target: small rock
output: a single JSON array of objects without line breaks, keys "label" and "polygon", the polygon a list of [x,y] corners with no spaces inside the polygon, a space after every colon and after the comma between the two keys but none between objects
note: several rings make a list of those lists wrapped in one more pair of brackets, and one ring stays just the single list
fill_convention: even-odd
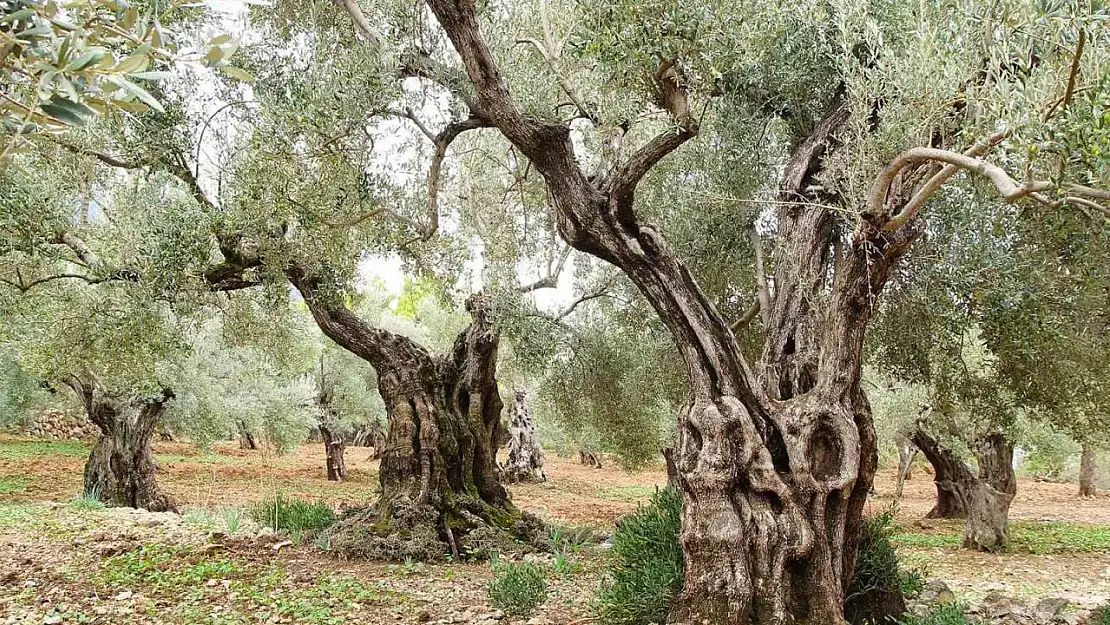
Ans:
[{"label": "small rock", "polygon": [[920,600],[927,603],[942,604],[950,603],[955,600],[955,595],[948,585],[942,580],[937,579],[928,581],[924,587],[920,595]]},{"label": "small rock", "polygon": [[1070,603],[1067,599],[1059,598],[1045,598],[1038,602],[1034,610],[1035,615],[1039,618],[1047,620],[1059,616],[1063,615]]},{"label": "small rock", "polygon": [[120,592],[112,598],[118,601],[124,601],[131,598],[134,594],[130,591],[125,591]]},{"label": "small rock", "polygon": [[527,621],[526,625],[550,625],[550,621],[544,617],[540,616],[535,616],[537,617],[533,617]]},{"label": "small rock", "polygon": [[57,613],[45,616],[43,620],[44,625],[55,625],[63,622],[63,617]]}]

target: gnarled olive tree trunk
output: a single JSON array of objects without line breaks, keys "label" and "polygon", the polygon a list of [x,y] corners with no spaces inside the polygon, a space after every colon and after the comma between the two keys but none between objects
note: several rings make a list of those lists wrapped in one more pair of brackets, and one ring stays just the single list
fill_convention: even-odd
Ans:
[{"label": "gnarled olive tree trunk", "polygon": [[543,470],[544,455],[536,436],[536,428],[531,408],[528,404],[528,392],[519,388],[515,392],[515,399],[509,422],[509,454],[507,460],[502,467],[502,473],[510,483],[520,482],[547,481]]},{"label": "gnarled olive tree trunk", "polygon": [[370,326],[320,290],[319,282],[298,265],[286,272],[291,282],[300,291],[319,328],[336,343],[370,363],[377,373],[379,391],[386,408],[388,432],[380,464],[381,497],[374,505],[341,521],[333,530],[332,546],[349,554],[375,558],[438,559],[447,552],[480,551],[508,535],[534,541],[539,521],[514,507],[498,479],[495,454],[500,435],[502,402],[497,388],[496,365],[499,338],[481,296],[473,296],[466,306],[474,321],[457,337],[450,353],[436,357],[407,337]]},{"label": "gnarled olive tree trunk", "polygon": [[920,450],[908,439],[900,439],[898,445],[899,463],[894,496],[896,500],[900,500],[903,495],[905,482],[910,480],[912,476],[912,465]]},{"label": "gnarled olive tree trunk", "polygon": [[[822,157],[849,114],[846,104],[838,102],[810,136],[798,141],[781,188],[789,201],[780,217],[775,269],[787,279],[776,280],[771,309],[760,377],[749,367],[728,324],[656,227],[642,220],[634,210],[636,185],[653,166],[698,133],[675,63],[663,60],[655,77],[658,104],[670,114],[675,125],[648,141],[612,170],[589,176],[579,166],[567,126],[524,116],[513,100],[479,27],[474,4],[452,0],[426,0],[461,58],[478,99],[471,109],[527,156],[546,182],[561,236],[573,247],[617,266],[632,280],[668,328],[686,368],[691,395],[679,414],[675,462],[684,501],[681,538],[686,563],[684,588],[672,610],[671,621],[683,624],[785,625],[789,623],[843,624],[844,593],[853,575],[862,513],[878,459],[869,405],[859,385],[863,342],[875,295],[881,291],[895,263],[922,230],[915,220],[889,234],[865,221],[855,225],[850,241],[841,234],[828,202],[811,202]],[[925,172],[913,171],[902,177],[909,190]]]},{"label": "gnarled olive tree trunk", "polygon": [[143,508],[153,511],[177,511],[174,501],[159,489],[156,478],[156,469],[151,450],[151,441],[159,418],[174,395],[168,388],[157,396],[128,399],[106,392],[96,384],[70,377],[67,382],[82,400],[89,420],[100,429],[101,433],[90,454],[84,470],[84,490],[86,494],[94,494],[107,505]]},{"label": "gnarled olive tree trunk", "polygon": [[975,479],[970,467],[956,454],[949,449],[944,447],[934,438],[919,427],[911,434],[911,440],[926,458],[934,470],[934,481],[937,493],[937,501],[933,508],[927,513],[925,518],[956,518],[963,519],[967,517],[969,490]]},{"label": "gnarled olive tree trunk", "polygon": [[1096,493],[1096,488],[1094,484],[1095,474],[1095,459],[1094,448],[1088,443],[1084,443],[1082,448],[1079,477],[1079,493],[1081,497],[1094,497]]},{"label": "gnarled olive tree trunk", "polygon": [[341,433],[329,426],[321,425],[320,430],[325,448],[326,464],[326,474],[329,481],[343,482],[347,480],[348,474],[345,462],[345,443]]},{"label": "gnarled olive tree trunk", "polygon": [[1001,433],[993,432],[980,437],[977,444],[978,475],[967,492],[967,515],[963,544],[965,548],[987,551],[996,551],[1006,548],[1007,542],[1009,509],[1017,491],[1016,478],[1013,467],[1013,446]]},{"label": "gnarled olive tree trunk", "polygon": [[257,440],[253,432],[249,429],[244,421],[238,419],[237,426],[239,438],[239,447],[243,450],[257,450],[260,448]]}]

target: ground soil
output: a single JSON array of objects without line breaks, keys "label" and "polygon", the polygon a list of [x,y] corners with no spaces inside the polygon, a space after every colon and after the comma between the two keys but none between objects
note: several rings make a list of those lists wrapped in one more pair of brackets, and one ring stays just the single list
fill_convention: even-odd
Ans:
[{"label": "ground soil", "polygon": [[[401,564],[341,561],[309,538],[289,545],[287,536],[267,534],[244,517],[230,537],[222,511],[246,508],[277,493],[325,501],[338,508],[372,501],[377,489],[377,463],[364,448],[348,448],[349,482],[327,482],[322,444],[305,444],[289,455],[240,450],[235,443],[218,444],[208,453],[186,443],[154,443],[160,483],[187,511],[183,517],[120,510],[80,510],[67,503],[80,491],[83,450],[75,445],[48,444],[0,435],[0,624],[99,623],[170,623],[220,625],[243,623],[466,623],[529,622],[501,615],[488,605],[485,588],[491,574],[489,563]],[[920,545],[898,548],[904,560],[949,583],[960,597],[973,601],[994,590],[1030,599],[1061,595],[1085,606],[1110,598],[1110,549],[1051,555],[974,553],[952,547]],[[634,509],[667,481],[662,463],[639,472],[589,468],[549,453],[545,467],[548,482],[509,486],[515,504],[550,521],[611,531],[615,519]],[[1076,485],[1020,481],[1012,518],[1065,521],[1085,527],[1110,526],[1110,497],[1079,500]],[[589,619],[589,602],[600,582],[607,554],[604,546],[592,546],[572,555],[577,571],[548,575],[549,598],[530,622],[564,624]],[[930,476],[920,471],[907,485],[897,514],[904,531],[925,537],[960,531],[958,523],[921,523],[935,496]],[[120,578],[121,557],[143,570],[142,546],[179,549],[153,577]],[[870,510],[881,511],[892,504],[894,470],[883,470],[878,477]]]}]

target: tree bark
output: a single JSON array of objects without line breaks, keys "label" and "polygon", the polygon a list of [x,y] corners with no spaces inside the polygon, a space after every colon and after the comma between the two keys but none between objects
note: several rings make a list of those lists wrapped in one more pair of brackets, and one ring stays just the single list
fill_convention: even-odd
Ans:
[{"label": "tree bark", "polygon": [[661,450],[665,461],[668,487],[676,490],[680,489],[680,484],[678,470],[675,458],[675,451],[673,447],[666,447]]},{"label": "tree bark", "polygon": [[381,497],[375,504],[339,523],[332,531],[332,545],[343,553],[374,558],[439,559],[447,552],[480,551],[492,530],[528,541],[535,541],[541,528],[538,520],[513,506],[497,477],[496,445],[500,438],[502,402],[497,387],[496,365],[499,336],[489,319],[484,297],[476,295],[466,303],[473,322],[457,337],[450,353],[436,357],[409,338],[367,325],[321,288],[321,281],[299,265],[292,265],[286,273],[292,284],[299,290],[319,327],[331,340],[370,363],[377,372],[378,389],[386,408],[388,431],[379,474]]},{"label": "tree bark", "polygon": [[502,473],[510,483],[521,482],[546,481],[546,476],[543,470],[544,462],[544,454],[536,438],[536,428],[531,409],[527,404],[527,391],[518,388],[515,393],[515,400],[509,423],[509,455],[506,463],[502,468]]},{"label": "tree bark", "polygon": [[912,469],[912,464],[919,452],[918,448],[908,439],[900,440],[898,447],[899,459],[898,473],[894,497],[899,501],[903,495],[905,482],[911,479]]},{"label": "tree bark", "polygon": [[239,435],[239,448],[245,450],[255,450],[259,449],[259,446],[255,436],[249,429],[243,420],[236,421]]},{"label": "tree bark", "polygon": [[934,470],[934,481],[937,492],[937,501],[933,508],[927,513],[925,518],[945,518],[962,519],[967,518],[969,491],[975,477],[966,463],[950,450],[944,447],[934,438],[918,427],[911,436],[911,440],[926,458]]},{"label": "tree bark", "polygon": [[1017,490],[1016,478],[1013,467],[1013,447],[1001,433],[993,432],[981,437],[977,442],[978,476],[968,493],[968,511],[964,537],[964,547],[984,551],[996,551],[1005,549],[1007,542],[1009,509]]},{"label": "tree bark", "polygon": [[151,441],[158,421],[174,394],[168,388],[155,397],[134,398],[129,401],[105,391],[95,384],[71,378],[67,383],[75,390],[83,402],[88,419],[101,430],[101,435],[92,449],[84,470],[84,490],[86,494],[94,494],[107,505],[147,509],[151,511],[177,511],[175,502],[158,487],[151,449]]},{"label": "tree bark", "polygon": [[1094,483],[1095,469],[1095,457],[1094,448],[1088,443],[1084,443],[1082,449],[1079,478],[1079,493],[1081,497],[1094,497],[1096,494],[1096,488]]},{"label": "tree bark", "polygon": [[601,457],[600,453],[584,450],[579,450],[578,454],[580,464],[594,468],[599,469],[603,468]]},{"label": "tree bark", "polygon": [[342,482],[347,481],[348,474],[345,462],[345,443],[342,436],[337,430],[325,425],[321,425],[320,429],[324,442],[326,457],[326,466],[327,480],[332,481]]}]

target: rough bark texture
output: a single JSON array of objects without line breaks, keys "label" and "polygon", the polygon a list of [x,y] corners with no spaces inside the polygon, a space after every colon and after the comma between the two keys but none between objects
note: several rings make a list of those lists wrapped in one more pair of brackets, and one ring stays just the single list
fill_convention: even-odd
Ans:
[{"label": "rough bark texture", "polygon": [[524,482],[546,481],[546,476],[543,470],[544,462],[544,454],[536,436],[536,426],[528,400],[527,390],[517,389],[515,393],[515,399],[509,422],[509,454],[506,462],[502,467],[502,474],[509,483]]},{"label": "rough bark texture", "polygon": [[341,434],[337,430],[321,424],[320,429],[323,438],[326,457],[326,472],[328,480],[342,482],[347,480],[347,469],[345,463],[345,443]]},{"label": "rough bark texture", "polygon": [[1094,497],[1096,494],[1096,488],[1094,484],[1095,468],[1095,458],[1094,449],[1090,444],[1084,443],[1082,449],[1079,478],[1079,493],[1081,497]]},{"label": "rough bark texture", "polygon": [[239,443],[240,449],[247,450],[256,450],[260,448],[256,438],[243,421],[238,421],[237,423],[239,438]]},{"label": "rough bark texture", "polygon": [[473,323],[458,336],[450,353],[437,358],[409,338],[370,326],[321,291],[319,281],[298,265],[286,272],[291,282],[300,291],[319,328],[336,343],[370,363],[377,372],[379,391],[386,408],[389,432],[380,464],[381,498],[375,504],[342,520],[333,530],[332,545],[341,552],[373,558],[439,559],[446,553],[482,552],[499,539],[511,543],[511,536],[533,541],[540,522],[515,508],[497,477],[496,445],[500,437],[501,402],[496,377],[498,335],[490,321],[483,297],[475,296],[467,304]]},{"label": "rough bark texture", "polygon": [[[561,236],[573,247],[619,267],[641,291],[671,333],[690,382],[690,397],[679,413],[675,464],[684,500],[681,537],[686,563],[684,589],[672,610],[671,621],[684,624],[717,623],[772,625],[799,623],[843,624],[844,592],[854,570],[862,512],[878,458],[869,405],[859,385],[863,340],[875,296],[881,291],[896,261],[923,229],[916,220],[891,234],[863,219],[847,241],[826,202],[812,202],[822,158],[848,114],[848,105],[838,101],[810,135],[798,140],[780,191],[788,199],[779,218],[775,287],[761,378],[750,370],[727,323],[657,228],[639,218],[634,209],[636,185],[655,164],[698,133],[675,62],[663,60],[655,77],[659,106],[670,114],[675,125],[644,144],[621,165],[591,178],[578,166],[568,126],[524,116],[515,104],[480,31],[473,3],[456,0],[426,0],[462,60],[476,93],[478,112],[531,161],[546,182]],[[930,170],[907,171],[899,182],[909,190]],[[895,189],[891,203],[906,197]]]},{"label": "rough bark texture", "polygon": [[378,423],[373,423],[360,428],[353,438],[353,444],[362,447],[369,447],[373,448],[373,452],[370,458],[371,460],[380,458],[385,449],[386,443],[386,436],[384,431]]},{"label": "rough bark texture", "polygon": [[967,518],[968,491],[975,478],[969,466],[952,451],[944,447],[935,439],[919,427],[911,436],[911,440],[926,458],[934,470],[934,481],[937,492],[937,502],[925,518]]},{"label": "rough bark texture", "polygon": [[105,392],[96,385],[74,379],[69,382],[83,402],[88,419],[100,429],[101,435],[91,451],[84,470],[84,489],[86,493],[94,493],[107,505],[143,508],[153,511],[177,511],[174,501],[157,487],[156,470],[151,451],[151,442],[158,419],[163,413],[167,403],[175,396],[168,388],[156,397],[136,398],[129,401]]},{"label": "rough bark texture", "polygon": [[1009,508],[1016,494],[1016,478],[1013,467],[1013,447],[1001,433],[990,433],[980,438],[977,444],[978,475],[968,492],[968,505],[963,544],[965,548],[987,551],[1003,550],[1007,546],[1008,518]]}]

